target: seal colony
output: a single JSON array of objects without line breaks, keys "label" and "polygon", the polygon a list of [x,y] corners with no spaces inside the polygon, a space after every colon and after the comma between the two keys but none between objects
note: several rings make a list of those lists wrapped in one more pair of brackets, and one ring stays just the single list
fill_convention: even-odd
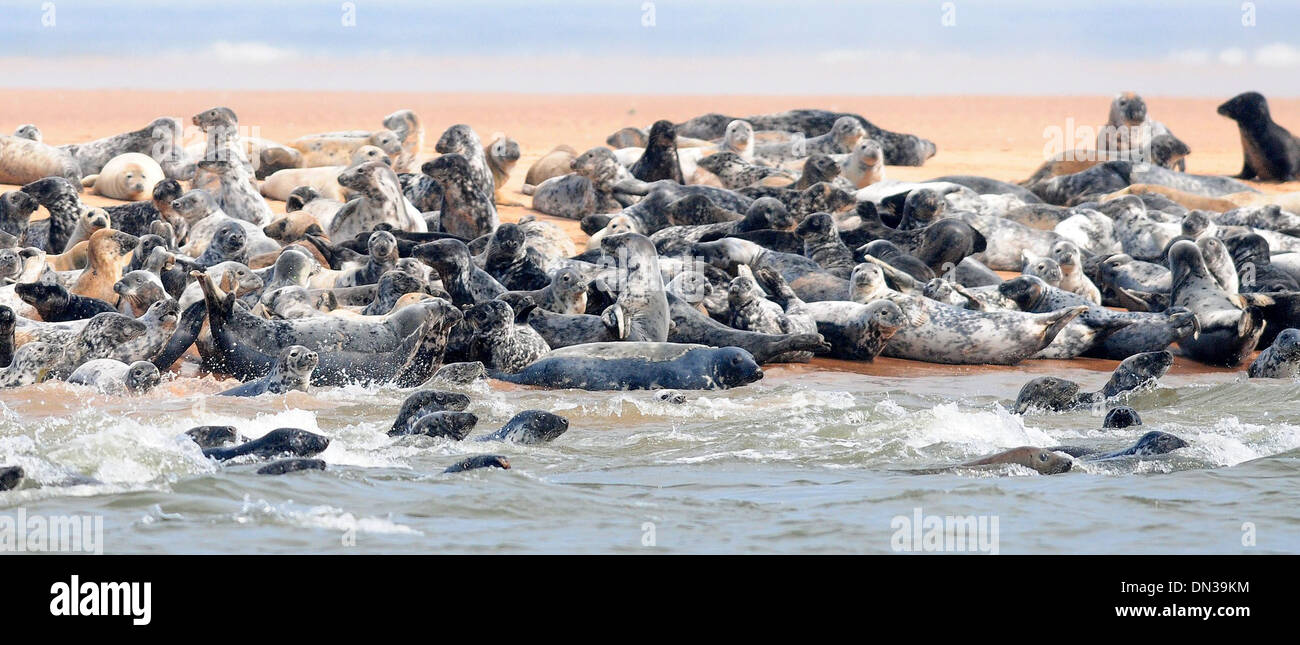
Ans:
[{"label": "seal colony", "polygon": [[[1296,139],[1270,116],[1264,96],[1243,93],[1218,109],[1240,127],[1244,162],[1237,178],[1184,173],[1194,155],[1129,92],[1111,104],[1110,126],[1133,128],[1127,138],[1099,141],[1104,160],[1084,165],[1050,161],[1020,185],[968,174],[910,183],[887,178],[887,165],[921,166],[940,151],[929,139],[880,128],[861,115],[812,108],[738,118],[715,113],[620,129],[602,146],[580,153],[563,141],[526,171],[535,211],[578,221],[591,240],[582,250],[551,220],[502,221],[496,209],[521,150],[504,132],[484,139],[466,124],[444,124],[433,155],[423,150],[424,124],[410,109],[375,120],[385,127],[310,134],[285,142],[240,139],[236,110],[218,105],[190,117],[206,137],[201,147],[143,148],[140,131],[58,147],[46,145],[32,125],[0,141],[0,180],[22,185],[0,196],[0,354],[5,359],[0,386],[21,388],[58,378],[107,396],[146,396],[186,365],[243,382],[222,396],[294,398],[298,392],[348,385],[414,388],[387,434],[395,441],[463,441],[476,429],[467,396],[428,387],[460,388],[480,380],[553,389],[648,391],[657,402],[684,403],[687,391],[746,387],[763,379],[763,366],[826,357],[869,362],[881,355],[935,363],[1016,365],[1043,358],[1101,357],[1123,361],[1100,391],[1052,377],[1032,380],[1008,408],[1014,415],[1083,408],[1111,409],[1117,426],[1141,422],[1130,398],[1156,385],[1177,355],[1210,365],[1242,369],[1258,349],[1249,376],[1284,379],[1300,372],[1300,216],[1238,179],[1288,180],[1300,169]],[[256,471],[270,475],[323,470],[328,438],[286,427],[247,442],[233,429],[206,425],[186,433],[213,460],[237,463],[281,457]],[[1132,447],[1088,452],[1024,446],[948,468],[1018,467],[1042,474],[1069,473],[1074,459],[1155,458],[1189,444],[1155,431]],[[528,409],[479,439],[525,445],[552,442],[570,429],[566,418]],[[484,454],[451,463],[446,472],[511,467],[506,455]],[[131,203],[98,210],[81,202],[82,190]],[[5,487],[23,486],[22,468],[6,467]],[[276,216],[267,200],[282,198],[286,213]],[[181,119],[155,120],[174,130]]]}]

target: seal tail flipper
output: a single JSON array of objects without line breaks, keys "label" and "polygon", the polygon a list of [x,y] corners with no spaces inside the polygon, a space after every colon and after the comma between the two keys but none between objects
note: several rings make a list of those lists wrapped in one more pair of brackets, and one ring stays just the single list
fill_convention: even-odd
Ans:
[{"label": "seal tail flipper", "polygon": [[1044,319],[1050,321],[1044,328],[1040,349],[1045,348],[1053,342],[1058,334],[1073,320],[1087,311],[1089,307],[1085,305],[1079,305],[1077,306],[1046,314]]},{"label": "seal tail flipper", "polygon": [[816,353],[822,353],[830,351],[831,347],[820,334],[794,334],[778,337],[771,341],[747,347],[757,363],[761,365],[771,361],[775,357],[792,352],[799,352],[804,351]]},{"label": "seal tail flipper", "polygon": [[83,176],[79,184],[83,187],[88,188],[93,187],[97,180],[98,174]]},{"label": "seal tail flipper", "polygon": [[520,193],[530,196],[535,195],[536,191],[536,186],[531,184],[526,183],[521,186]]}]

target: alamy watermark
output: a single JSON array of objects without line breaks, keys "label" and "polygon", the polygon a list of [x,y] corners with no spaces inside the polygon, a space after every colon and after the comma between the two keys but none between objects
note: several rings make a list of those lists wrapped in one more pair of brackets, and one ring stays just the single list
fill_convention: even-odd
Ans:
[{"label": "alamy watermark", "polygon": [[103,517],[99,515],[60,515],[48,516],[37,514],[28,514],[26,508],[19,507],[13,515],[0,515],[0,552],[63,552],[103,554]]},{"label": "alamy watermark", "polygon": [[899,515],[891,519],[890,526],[894,531],[890,541],[891,549],[896,552],[970,552],[997,555],[999,551],[999,517],[986,515],[948,516],[924,515],[922,507],[915,507],[911,516]]}]

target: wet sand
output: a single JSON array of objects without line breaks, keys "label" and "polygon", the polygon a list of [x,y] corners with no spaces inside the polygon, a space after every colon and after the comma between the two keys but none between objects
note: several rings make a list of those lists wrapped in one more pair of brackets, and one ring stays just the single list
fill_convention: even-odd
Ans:
[{"label": "wet sand", "polygon": [[[976,174],[1013,182],[1025,179],[1043,162],[1048,127],[1071,133],[1070,128],[1094,127],[1105,120],[1110,96],[1035,97],[830,97],[661,96],[292,92],[6,90],[0,97],[0,131],[11,132],[25,122],[40,126],[46,142],[55,145],[89,140],[141,127],[160,115],[178,116],[187,124],[189,116],[214,105],[231,106],[239,115],[243,133],[281,141],[316,132],[377,127],[384,114],[407,107],[421,116],[426,130],[424,156],[436,156],[433,146],[442,130],[455,123],[468,123],[485,140],[502,131],[520,142],[522,156],[503,192],[506,198],[526,204],[532,200],[519,192],[528,166],[559,144],[568,144],[580,151],[604,143],[605,136],[626,125],[645,127],[661,118],[678,121],[711,111],[739,116],[806,107],[859,113],[882,128],[920,135],[937,143],[939,153],[922,167],[888,167],[887,177],[904,180],[923,180],[951,174]],[[1241,147],[1236,125],[1214,111],[1225,98],[1147,98],[1151,117],[1163,122],[1191,148],[1187,172],[1234,175],[1241,168]],[[1029,361],[1015,367],[938,365],[882,357],[871,363],[817,359],[810,365],[777,366],[773,369],[800,374],[828,370],[894,376],[968,375],[990,370],[1048,374],[1067,369],[1110,371],[1117,362],[1092,359]],[[1274,99],[1269,101],[1274,120],[1300,132],[1300,99]],[[1171,371],[1176,374],[1240,371],[1212,368],[1179,358]],[[576,221],[540,216],[561,225],[581,247],[586,239]],[[502,221],[513,221],[534,211],[524,207],[501,206]],[[1300,182],[1254,185],[1266,192],[1300,191]],[[82,200],[91,205],[118,203],[86,193]],[[284,202],[271,201],[272,210],[283,213]],[[0,193],[15,188],[0,185]]]}]

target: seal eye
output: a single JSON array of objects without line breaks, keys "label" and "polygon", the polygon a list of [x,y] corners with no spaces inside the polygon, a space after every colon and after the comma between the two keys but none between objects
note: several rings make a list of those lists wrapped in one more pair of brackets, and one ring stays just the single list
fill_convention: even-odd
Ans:
[{"label": "seal eye", "polygon": [[1048,455],[1046,452],[1042,452],[1039,456],[1040,460],[1044,462],[1048,461]]}]

